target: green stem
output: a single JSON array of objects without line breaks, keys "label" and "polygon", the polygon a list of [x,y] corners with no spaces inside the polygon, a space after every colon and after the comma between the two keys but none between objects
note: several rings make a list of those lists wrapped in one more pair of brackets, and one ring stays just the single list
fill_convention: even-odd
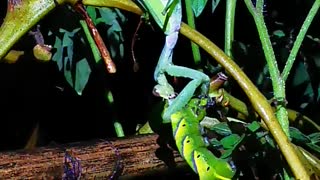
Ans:
[{"label": "green stem", "polygon": [[226,3],[226,10],[225,27],[225,43],[224,50],[226,54],[227,55],[232,58],[233,58],[232,53],[232,44],[234,40],[234,25],[235,19],[234,21],[235,16],[236,2],[238,1],[234,0],[227,0]]},{"label": "green stem", "polygon": [[86,20],[80,20],[80,23],[84,31],[86,37],[88,41],[93,54],[94,58],[96,62],[99,62],[101,59],[100,53],[93,38],[92,37],[89,29],[85,21]]},{"label": "green stem", "polygon": [[[280,72],[278,68],[275,56],[269,36],[266,25],[265,24],[263,15],[262,10],[263,12],[263,0],[256,1],[257,5],[257,8],[254,7],[251,0],[245,0],[245,2],[249,11],[252,15],[256,24],[260,39],[264,53],[267,63],[272,83],[275,101],[285,102],[285,84],[282,78],[281,77]],[[289,129],[289,124],[287,112],[285,108],[284,103],[277,103],[276,110],[276,115],[279,122],[286,135],[290,138]]]},{"label": "green stem", "polygon": [[288,58],[285,66],[281,75],[282,75],[283,80],[286,81],[287,78],[293,65],[300,47],[309,28],[313,20],[319,9],[320,5],[320,0],[316,0],[313,5],[306,18],[302,26],[291,51]]},{"label": "green stem", "polygon": [[120,124],[117,120],[115,123],[114,121],[114,127],[118,138],[119,137],[124,137],[125,136],[124,133],[121,123]]},{"label": "green stem", "polygon": [[[190,27],[194,29],[196,29],[194,17],[194,14],[192,10],[192,4],[191,0],[185,0],[186,12],[187,18],[187,22]],[[194,61],[196,66],[198,66],[199,65],[201,61],[201,57],[200,50],[198,45],[192,42],[191,41],[191,45],[193,56]]]}]

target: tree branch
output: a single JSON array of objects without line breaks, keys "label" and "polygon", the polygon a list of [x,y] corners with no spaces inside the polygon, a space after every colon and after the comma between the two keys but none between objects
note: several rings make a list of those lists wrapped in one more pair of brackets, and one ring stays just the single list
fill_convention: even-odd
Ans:
[{"label": "tree branch", "polygon": [[[81,178],[86,179],[93,179],[97,178],[107,179],[116,171],[123,178],[142,176],[165,172],[168,173],[168,169],[178,170],[174,168],[183,169],[186,165],[178,152],[172,151],[168,148],[161,147],[156,143],[158,135],[153,135],[134,136],[129,138],[114,139],[109,141],[101,140],[69,144],[58,147],[44,147],[29,151],[22,150],[10,152],[4,152],[0,153],[0,178],[5,179],[61,179],[64,172],[64,158],[66,151],[75,158],[80,160],[81,170]],[[115,167],[117,160],[120,156],[120,165]],[[167,157],[161,160],[158,157]],[[119,152],[118,156],[116,151]],[[121,166],[123,167],[121,171]]]}]

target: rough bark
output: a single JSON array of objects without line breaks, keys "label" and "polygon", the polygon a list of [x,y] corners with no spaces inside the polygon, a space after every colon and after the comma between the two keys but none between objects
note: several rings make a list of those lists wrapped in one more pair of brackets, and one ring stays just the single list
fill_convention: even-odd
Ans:
[{"label": "rough bark", "polygon": [[[158,135],[146,135],[142,136],[136,136],[129,138],[107,140],[100,140],[89,142],[84,142],[69,144],[57,147],[43,147],[30,151],[26,151],[22,150],[10,152],[0,152],[0,179],[61,179],[66,169],[65,156],[67,151],[73,158],[79,159],[81,167],[81,179],[107,179],[113,176],[116,178],[125,179],[144,175],[164,172],[168,170],[177,169],[173,167],[185,167],[185,163],[176,151],[170,151],[169,148],[161,148],[157,143]],[[166,158],[158,158],[162,156]]]}]

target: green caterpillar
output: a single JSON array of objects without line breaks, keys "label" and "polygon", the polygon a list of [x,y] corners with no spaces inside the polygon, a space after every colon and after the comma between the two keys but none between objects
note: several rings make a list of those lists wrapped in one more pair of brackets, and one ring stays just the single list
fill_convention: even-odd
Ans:
[{"label": "green caterpillar", "polygon": [[205,114],[206,99],[199,99],[195,98],[190,100],[188,104],[181,110],[171,115],[171,120],[174,138],[176,142],[177,147],[179,151],[182,156],[193,170],[199,175],[200,180],[215,180],[213,179],[230,180],[234,176],[235,172],[227,161],[216,157],[206,148],[207,144],[201,134],[199,122],[204,118]]}]

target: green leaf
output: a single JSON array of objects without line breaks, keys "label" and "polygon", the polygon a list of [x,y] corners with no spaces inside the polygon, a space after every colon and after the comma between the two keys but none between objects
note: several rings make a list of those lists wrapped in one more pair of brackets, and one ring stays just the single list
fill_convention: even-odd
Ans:
[{"label": "green leaf", "polygon": [[214,13],[214,12],[220,1],[221,0],[212,0],[212,8],[211,12]]},{"label": "green leaf", "polygon": [[74,45],[73,44],[73,40],[70,38],[68,33],[65,33],[63,37],[62,43],[63,41],[63,47],[66,47]]},{"label": "green leaf", "polygon": [[113,10],[109,8],[99,8],[99,12],[101,16],[101,18],[98,18],[97,21],[98,23],[103,22],[106,24],[111,26],[114,22],[115,21],[117,21],[116,18],[117,17]]},{"label": "green leaf", "polygon": [[319,153],[320,153],[320,147],[318,145],[311,143],[307,143],[306,145],[313,150]]},{"label": "green leaf", "polygon": [[303,84],[304,84],[309,81],[310,78],[308,73],[303,63],[304,62],[299,62],[299,65],[298,63],[294,78],[293,79],[293,86],[297,86]]},{"label": "green leaf", "polygon": [[91,73],[91,69],[88,63],[86,58],[85,58],[76,63],[76,69],[75,86],[74,88],[78,95],[82,95],[82,91],[83,91],[87,83]]},{"label": "green leaf", "polygon": [[115,8],[114,9],[114,10],[120,20],[121,23],[125,23],[127,20],[126,16],[123,15],[119,9]]},{"label": "green leaf", "polygon": [[229,157],[234,150],[238,147],[239,143],[241,143],[245,136],[245,135],[240,136],[236,134],[232,134],[232,135],[225,137],[222,139],[220,141],[226,151],[225,152],[220,158],[225,158]]},{"label": "green leaf", "polygon": [[222,159],[226,159],[226,158],[230,157],[234,149],[229,149],[227,150],[222,154],[220,158]]},{"label": "green leaf", "polygon": [[[73,60],[73,42],[72,45],[68,46],[67,47],[67,56],[70,61],[70,65],[71,65],[73,64],[71,63]],[[72,68],[71,66],[69,67]]]},{"label": "green leaf", "polygon": [[312,87],[311,82],[309,82],[304,91],[304,92],[303,96],[310,97],[308,98],[313,98],[314,96],[314,92]]},{"label": "green leaf", "polygon": [[302,143],[306,143],[311,142],[311,139],[307,136],[302,133],[299,129],[292,127],[289,128],[290,135],[292,138],[293,139],[298,142]]},{"label": "green leaf", "polygon": [[252,132],[256,132],[261,126],[260,125],[257,121],[253,121],[253,122],[249,124],[247,128]]},{"label": "green leaf", "polygon": [[318,94],[317,101],[320,101],[320,86],[319,84],[318,90]]},{"label": "green leaf", "polygon": [[96,25],[97,21],[97,17],[96,8],[92,6],[87,6],[86,9],[87,12],[90,17],[95,25]]},{"label": "green leaf", "polygon": [[119,46],[121,43],[120,38],[118,34],[114,32],[112,28],[109,28],[107,32],[109,39],[109,49],[111,53],[112,58],[115,58],[117,54],[119,47]]},{"label": "green leaf", "polygon": [[275,30],[273,33],[273,35],[279,38],[281,38],[285,36],[285,33],[281,30]]},{"label": "green leaf", "polygon": [[214,131],[219,134],[225,136],[231,135],[232,133],[232,132],[228,126],[227,123],[223,122],[224,123],[219,123],[215,125],[211,128],[210,129],[210,130]]},{"label": "green leaf", "polygon": [[212,139],[210,139],[210,144],[214,147],[221,147],[222,146],[221,142],[214,138]]},{"label": "green leaf", "polygon": [[64,69],[64,74],[66,81],[71,85],[69,86],[74,87],[74,85],[72,75],[71,70],[72,69],[68,68],[68,63],[72,63],[68,60],[68,57],[65,57],[64,60],[64,67],[63,65]]},{"label": "green leaf", "polygon": [[241,139],[242,138],[238,135],[236,134],[232,134],[228,136],[223,138],[223,139],[220,140],[221,144],[223,145],[224,149],[230,149],[234,147],[234,146],[238,144]]},{"label": "green leaf", "polygon": [[143,126],[139,127],[138,127],[136,135],[137,134],[149,134],[154,133],[151,127],[150,126],[149,122],[146,122]]},{"label": "green leaf", "polygon": [[314,144],[315,144],[319,142],[320,142],[320,132],[316,132],[318,133],[313,133],[307,136],[312,140],[310,141]]},{"label": "green leaf", "polygon": [[269,145],[274,148],[276,147],[276,145],[273,139],[268,135],[264,136],[264,137],[266,141],[266,143],[267,141]]},{"label": "green leaf", "polygon": [[122,42],[119,47],[119,53],[121,58],[125,57],[124,56],[124,46]]},{"label": "green leaf", "polygon": [[192,0],[192,8],[196,18],[197,17],[202,13],[202,12],[206,5],[207,1],[208,0]]},{"label": "green leaf", "polygon": [[63,50],[62,43],[61,39],[57,36],[56,35],[55,41],[54,48],[58,49],[57,50],[54,54],[52,58],[53,61],[57,62],[58,67],[60,71],[62,70],[63,66]]}]

